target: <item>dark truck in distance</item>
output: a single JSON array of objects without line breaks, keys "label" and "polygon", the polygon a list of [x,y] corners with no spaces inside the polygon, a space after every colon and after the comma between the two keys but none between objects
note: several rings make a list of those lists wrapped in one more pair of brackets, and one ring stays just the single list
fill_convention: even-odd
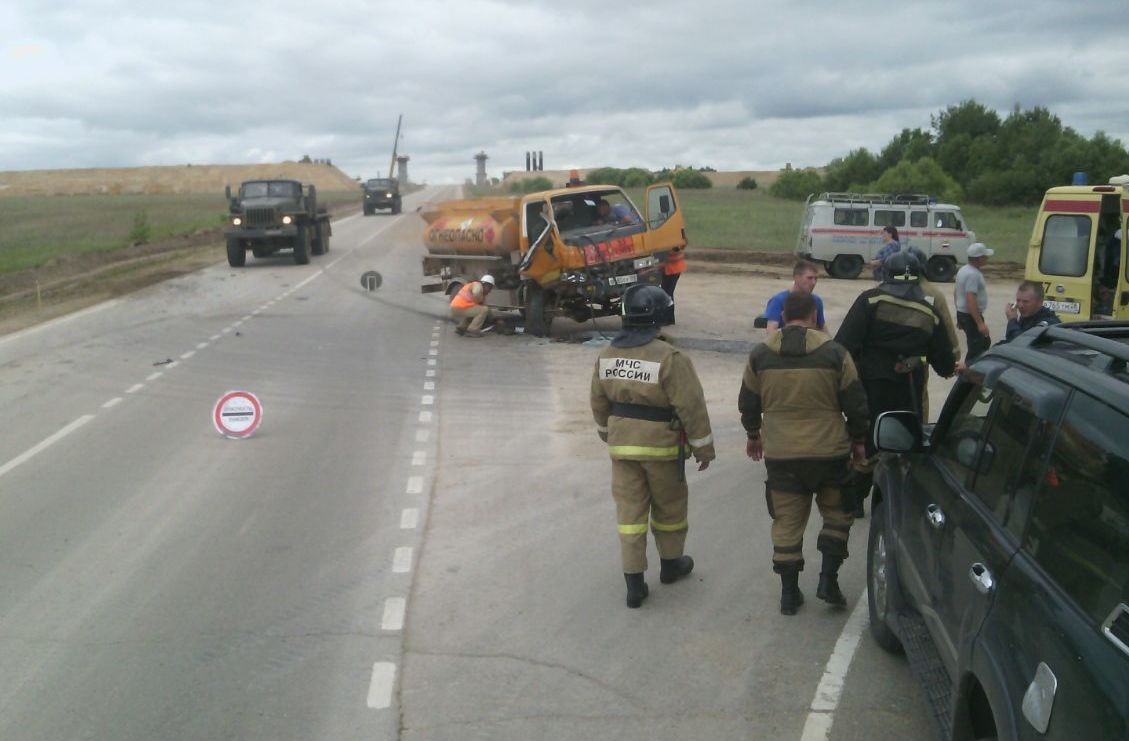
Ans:
[{"label": "dark truck in distance", "polygon": [[396,179],[386,178],[376,178],[365,181],[362,187],[363,191],[363,212],[366,216],[371,215],[378,209],[390,208],[392,214],[401,214],[401,195],[399,191],[399,184]]},{"label": "dark truck in distance", "polygon": [[326,209],[317,207],[315,186],[311,184],[304,189],[302,183],[292,180],[249,180],[242,184],[236,196],[232,197],[230,186],[224,189],[230,205],[229,222],[225,232],[228,261],[232,267],[242,267],[246,261],[246,252],[249,248],[256,257],[266,257],[285,249],[292,250],[295,264],[308,264],[310,255],[321,255],[328,251],[331,232],[330,219]]}]

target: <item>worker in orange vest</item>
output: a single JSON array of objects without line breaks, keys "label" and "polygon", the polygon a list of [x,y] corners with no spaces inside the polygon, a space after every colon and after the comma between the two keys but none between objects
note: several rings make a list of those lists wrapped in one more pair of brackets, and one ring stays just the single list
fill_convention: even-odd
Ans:
[{"label": "worker in orange vest", "polygon": [[[670,252],[664,265],[664,275],[661,282],[661,287],[673,301],[675,288],[680,276],[686,269],[684,246],[676,246]],[[669,324],[676,324],[673,309],[669,313]]]},{"label": "worker in orange vest", "polygon": [[486,303],[486,298],[495,286],[495,281],[492,275],[486,274],[476,281],[470,281],[461,288],[452,299],[450,303],[451,316],[457,321],[456,333],[463,336],[476,337],[482,336],[485,323],[491,318],[491,312]]}]

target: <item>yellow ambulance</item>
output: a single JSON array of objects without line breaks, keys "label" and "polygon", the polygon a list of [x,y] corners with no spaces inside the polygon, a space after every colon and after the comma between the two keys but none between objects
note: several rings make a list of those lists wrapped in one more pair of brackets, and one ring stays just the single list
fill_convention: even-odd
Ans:
[{"label": "yellow ambulance", "polygon": [[1126,258],[1126,218],[1129,213],[1129,176],[1117,176],[1105,185],[1082,185],[1055,187],[1046,192],[1037,216],[1028,248],[1025,273],[1027,279],[1043,283],[1045,294],[1044,305],[1056,312],[1063,321],[1079,321],[1114,318],[1129,319],[1129,275]]}]

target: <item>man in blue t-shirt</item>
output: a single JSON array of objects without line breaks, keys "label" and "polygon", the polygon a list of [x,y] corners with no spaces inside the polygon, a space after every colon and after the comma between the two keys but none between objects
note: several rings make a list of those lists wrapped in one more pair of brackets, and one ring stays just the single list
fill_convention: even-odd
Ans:
[{"label": "man in blue t-shirt", "polygon": [[795,265],[793,271],[793,284],[791,288],[780,292],[771,297],[765,309],[764,316],[767,321],[766,328],[768,332],[774,331],[783,325],[782,312],[784,301],[791,292],[798,292],[812,295],[817,307],[817,325],[819,330],[825,330],[825,322],[823,302],[814,292],[818,278],[818,269],[816,265],[805,260],[800,260]]}]

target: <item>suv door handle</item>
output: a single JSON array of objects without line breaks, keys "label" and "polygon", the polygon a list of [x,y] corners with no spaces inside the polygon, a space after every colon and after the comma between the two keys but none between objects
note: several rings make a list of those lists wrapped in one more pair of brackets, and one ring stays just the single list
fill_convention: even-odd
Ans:
[{"label": "suv door handle", "polygon": [[984,595],[988,594],[995,588],[994,580],[989,570],[982,564],[978,562],[972,564],[970,569],[969,576],[977,590]]},{"label": "suv door handle", "polygon": [[932,528],[939,530],[944,527],[946,520],[945,516],[939,505],[933,504],[929,504],[926,509],[928,522]]}]

